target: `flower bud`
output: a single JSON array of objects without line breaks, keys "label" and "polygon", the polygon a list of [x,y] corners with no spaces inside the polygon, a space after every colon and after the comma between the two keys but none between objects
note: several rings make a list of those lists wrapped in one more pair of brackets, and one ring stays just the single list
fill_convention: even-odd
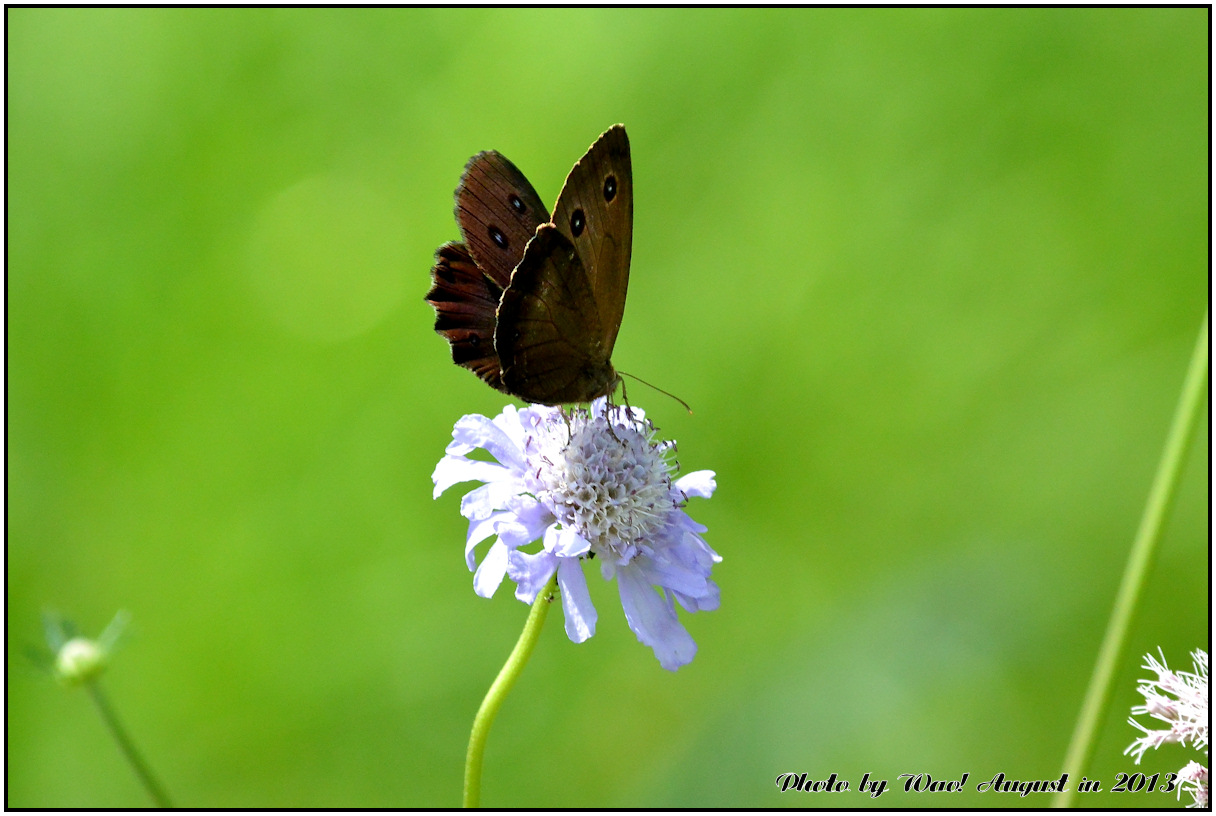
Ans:
[{"label": "flower bud", "polygon": [[107,653],[97,642],[83,637],[76,637],[67,641],[59,650],[55,658],[55,673],[59,680],[66,685],[74,686],[95,680],[105,668],[107,660]]}]

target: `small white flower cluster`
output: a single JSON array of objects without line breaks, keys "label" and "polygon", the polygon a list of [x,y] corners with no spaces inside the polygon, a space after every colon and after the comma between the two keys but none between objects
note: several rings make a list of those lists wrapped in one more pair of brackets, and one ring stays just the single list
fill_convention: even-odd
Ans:
[{"label": "small white flower cluster", "polygon": [[[1208,653],[1199,649],[1191,653],[1194,672],[1174,672],[1167,667],[1163,652],[1160,661],[1149,653],[1142,667],[1157,674],[1156,679],[1141,681],[1138,690],[1145,698],[1145,704],[1133,706],[1129,722],[1145,734],[1133,742],[1123,753],[1133,757],[1138,765],[1148,748],[1156,748],[1166,743],[1175,743],[1205,751],[1208,745],[1209,703]],[[1209,771],[1204,765],[1193,761],[1178,772],[1178,798],[1184,790],[1195,799],[1189,807],[1205,808],[1209,806]],[[1167,724],[1169,729],[1150,729],[1136,721],[1135,715],[1149,715]]]}]

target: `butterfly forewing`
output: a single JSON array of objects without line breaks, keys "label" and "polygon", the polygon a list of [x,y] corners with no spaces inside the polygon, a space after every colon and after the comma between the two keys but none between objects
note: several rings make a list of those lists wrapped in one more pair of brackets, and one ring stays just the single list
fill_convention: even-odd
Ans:
[{"label": "butterfly forewing", "polygon": [[554,209],[553,223],[574,245],[588,277],[603,334],[602,341],[610,355],[623,317],[630,265],[633,212],[633,188],[629,141],[624,126],[618,124],[603,133],[569,173]]},{"label": "butterfly forewing", "polygon": [[542,226],[529,244],[499,305],[495,344],[500,360],[504,390],[531,402],[549,404],[586,402],[610,392],[617,377],[609,361],[610,351],[603,343],[603,333],[597,313],[589,307],[591,292],[588,277],[574,245],[552,225]]},{"label": "butterfly forewing", "polygon": [[522,257],[527,243],[540,225],[549,221],[549,213],[527,178],[507,159],[496,151],[487,151],[475,155],[467,164],[456,192],[455,215],[470,253],[478,266],[504,289],[509,285],[511,273]]}]

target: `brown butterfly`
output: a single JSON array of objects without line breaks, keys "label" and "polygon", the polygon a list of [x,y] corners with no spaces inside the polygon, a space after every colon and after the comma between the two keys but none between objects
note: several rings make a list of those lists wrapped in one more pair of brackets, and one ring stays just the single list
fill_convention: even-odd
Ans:
[{"label": "brown butterfly", "polygon": [[633,192],[629,143],[624,126],[617,124],[602,134],[568,174],[551,218],[531,184],[511,162],[495,151],[480,152],[468,162],[455,193],[455,213],[464,241],[444,244],[437,250],[431,289],[425,298],[436,311],[435,330],[450,342],[453,362],[470,369],[495,389],[529,402],[552,405],[588,401],[612,393],[620,379],[609,360],[623,315],[630,263],[633,209]]}]

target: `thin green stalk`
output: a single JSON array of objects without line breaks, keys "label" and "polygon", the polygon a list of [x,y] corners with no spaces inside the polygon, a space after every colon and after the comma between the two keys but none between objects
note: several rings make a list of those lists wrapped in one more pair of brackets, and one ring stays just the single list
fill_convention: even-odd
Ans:
[{"label": "thin green stalk", "polygon": [[1064,764],[1071,783],[1068,790],[1058,793],[1053,803],[1055,807],[1069,807],[1074,799],[1077,783],[1088,766],[1101,720],[1110,699],[1111,683],[1121,659],[1128,631],[1149,572],[1152,559],[1174,499],[1191,438],[1203,405],[1209,361],[1209,318],[1206,312],[1162,456],[1127,563],[1115,604]]},{"label": "thin green stalk", "polygon": [[169,809],[173,807],[163,789],[143,759],[125,731],[96,680],[85,684],[104,722],[132,767],[136,775],[158,808]]},{"label": "thin green stalk", "polygon": [[540,635],[550,604],[556,593],[556,571],[547,585],[536,597],[522,633],[509,658],[490,688],[475,718],[467,752],[464,784],[463,807],[468,808],[479,808],[481,779],[485,747],[490,729],[501,706],[527,662]]}]

